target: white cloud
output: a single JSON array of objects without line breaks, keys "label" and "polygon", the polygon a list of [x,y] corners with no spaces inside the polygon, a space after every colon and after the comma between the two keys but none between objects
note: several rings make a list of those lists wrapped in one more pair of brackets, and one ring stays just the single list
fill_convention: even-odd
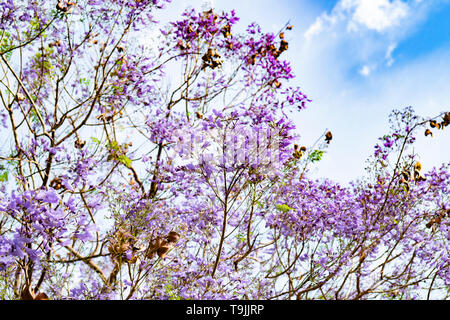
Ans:
[{"label": "white cloud", "polygon": [[365,65],[359,70],[361,71],[359,71],[361,75],[365,76],[369,76],[370,72],[371,72],[371,68],[369,66]]},{"label": "white cloud", "polygon": [[324,12],[321,16],[316,19],[316,20],[308,29],[304,34],[306,39],[310,39],[315,35],[319,34],[326,29],[329,28],[337,23],[340,19],[340,18],[337,13],[332,15],[329,15],[325,13]]},{"label": "white cloud", "polygon": [[[410,61],[403,59],[402,64],[395,64],[396,50],[420,25],[426,19],[433,19],[430,15],[438,2],[430,0],[421,2],[416,0],[402,1],[373,1],[340,0],[330,12],[319,13],[303,34],[300,49],[295,51],[295,70],[299,77],[300,85],[313,101],[310,107],[298,116],[297,124],[305,144],[314,143],[316,137],[321,135],[326,127],[333,132],[334,142],[317,168],[317,177],[327,176],[338,181],[349,181],[361,175],[366,164],[363,159],[373,153],[373,147],[378,138],[389,131],[388,115],[392,109],[401,109],[412,105],[421,116],[433,116],[444,110],[450,98],[450,92],[445,89],[450,80],[447,70],[450,66],[450,51],[422,56],[418,60]],[[428,168],[450,158],[450,149],[442,148],[442,142],[449,138],[449,133],[444,132],[439,137],[425,140],[423,135],[419,134],[417,149]]]},{"label": "white cloud", "polygon": [[394,64],[394,51],[401,42],[409,36],[426,17],[431,8],[438,2],[431,0],[423,2],[415,0],[339,0],[330,12],[323,12],[317,16],[314,22],[309,25],[303,35],[306,40],[305,44],[314,50],[331,53],[344,57],[345,61],[340,62],[342,72],[349,72],[358,73],[366,77],[373,74],[375,70],[382,70],[381,66],[390,67]]},{"label": "white cloud", "polygon": [[394,59],[392,55],[397,45],[394,43],[393,43],[389,45],[386,51],[385,57],[387,66],[389,66],[389,67],[394,63]]},{"label": "white cloud", "polygon": [[414,13],[419,6],[420,2],[416,1],[412,2],[397,0],[340,0],[329,14],[325,12],[317,18],[315,22],[308,28],[304,35],[306,39],[311,39],[313,36],[325,31],[333,30],[337,25],[344,24],[346,32],[355,32],[367,30],[375,31],[380,33],[390,31],[394,28],[400,27]]},{"label": "white cloud", "polygon": [[343,0],[340,2],[341,10],[352,14],[349,23],[353,26],[349,29],[356,29],[356,25],[361,25],[371,30],[375,30],[379,32],[382,32],[392,27],[398,26],[402,20],[408,16],[409,10],[409,6],[405,3],[399,0],[396,0],[392,2],[388,0]]}]

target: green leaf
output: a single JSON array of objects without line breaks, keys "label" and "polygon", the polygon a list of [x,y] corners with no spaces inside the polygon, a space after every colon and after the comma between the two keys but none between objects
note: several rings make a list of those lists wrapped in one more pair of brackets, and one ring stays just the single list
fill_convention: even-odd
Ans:
[{"label": "green leaf", "polygon": [[132,167],[131,166],[132,161],[126,156],[124,155],[120,155],[118,158],[118,160],[122,163],[128,168]]},{"label": "green leaf", "polygon": [[317,162],[321,160],[324,153],[324,151],[319,150],[315,150],[311,152],[308,157],[309,160],[314,163],[315,162]]},{"label": "green leaf", "polygon": [[102,142],[98,139],[94,137],[91,137],[91,139],[94,143],[99,144]]},{"label": "green leaf", "polygon": [[8,181],[8,172],[7,171],[3,172],[0,176],[0,182],[4,182]]},{"label": "green leaf", "polygon": [[110,141],[112,142],[107,144],[107,148],[111,149],[115,151],[119,151],[119,145],[117,141]]},{"label": "green leaf", "polygon": [[287,212],[291,210],[292,210],[294,209],[285,204],[278,204],[277,206],[276,204],[276,209],[277,209],[283,212]]}]

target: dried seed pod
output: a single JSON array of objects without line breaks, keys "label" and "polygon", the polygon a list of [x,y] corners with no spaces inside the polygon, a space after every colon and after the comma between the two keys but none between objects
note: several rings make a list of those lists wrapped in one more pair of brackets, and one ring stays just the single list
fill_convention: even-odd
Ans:
[{"label": "dried seed pod", "polygon": [[300,151],[305,152],[306,151],[306,147],[304,146],[303,145],[300,149]]},{"label": "dried seed pod", "polygon": [[87,142],[82,140],[78,137],[76,141],[75,142],[75,148],[80,149],[82,149],[85,145],[86,143]]},{"label": "dried seed pod", "polygon": [[67,12],[68,11],[68,7],[64,6],[62,2],[60,1],[59,0],[56,6],[56,9],[63,12]]},{"label": "dried seed pod", "polygon": [[145,258],[149,259],[153,259],[156,254],[156,250],[150,250],[146,253]]},{"label": "dried seed pod", "polygon": [[197,111],[196,113],[195,113],[197,118],[199,119],[203,119],[203,117],[202,113],[201,113]]},{"label": "dried seed pod", "polygon": [[178,242],[179,238],[180,240],[180,235],[176,232],[174,231],[172,231],[168,233],[167,239],[169,243],[174,243]]},{"label": "dried seed pod", "polygon": [[419,171],[423,168],[422,167],[420,162],[416,162],[415,166],[414,164],[414,169],[418,171]]},{"label": "dried seed pod", "polygon": [[419,175],[416,179],[417,182],[426,181],[426,178],[424,177],[425,176]]},{"label": "dried seed pod", "polygon": [[450,113],[446,113],[443,117],[442,127],[445,127],[449,125],[450,123]]},{"label": "dried seed pod", "polygon": [[119,249],[119,253],[124,253],[128,250],[130,249],[130,245],[128,243],[124,243],[122,244],[121,244]]},{"label": "dried seed pod", "polygon": [[440,224],[442,220],[442,217],[441,216],[437,216],[437,217],[432,218],[426,225],[427,228],[431,228],[434,224]]},{"label": "dried seed pod", "polygon": [[288,42],[284,40],[281,40],[279,50],[281,53],[287,50],[288,48]]},{"label": "dried seed pod", "polygon": [[152,259],[155,255],[159,247],[161,246],[162,242],[162,238],[158,236],[158,237],[150,242],[146,251],[145,257],[149,259]]},{"label": "dried seed pod", "polygon": [[297,150],[298,151],[296,151],[293,153],[293,157],[296,159],[300,159],[302,157],[303,153]]},{"label": "dried seed pod", "polygon": [[401,174],[404,180],[409,181],[410,177],[410,175],[408,171],[404,170],[403,170]]},{"label": "dried seed pod", "polygon": [[113,255],[117,253],[115,249],[115,246],[111,244],[108,246],[108,251],[109,251],[111,255]]},{"label": "dried seed pod", "polygon": [[432,130],[426,129],[424,135],[425,133],[425,136],[431,135],[433,138],[433,135],[431,131]]},{"label": "dried seed pod", "polygon": [[173,248],[173,244],[168,242],[164,240],[163,241],[161,245],[157,250],[157,253],[160,258],[164,258],[167,254],[169,250]]},{"label": "dried seed pod", "polygon": [[62,188],[63,188],[62,182],[61,178],[57,177],[55,177],[50,183],[50,187],[55,188],[53,189],[58,190]]},{"label": "dried seed pod", "polygon": [[57,40],[48,44],[49,48],[51,48],[55,46],[59,46],[61,43],[61,41],[59,40]]},{"label": "dried seed pod", "polygon": [[43,292],[41,292],[37,294],[34,300],[49,300],[48,296]]},{"label": "dried seed pod", "polygon": [[328,131],[325,135],[325,141],[329,144],[332,139],[332,135],[331,131]]},{"label": "dried seed pod", "polygon": [[280,84],[282,83],[277,80],[276,79],[273,83],[276,88],[280,88],[282,84]]},{"label": "dried seed pod", "polygon": [[27,285],[22,291],[20,296],[20,300],[33,300],[35,299],[35,295],[34,291],[31,287],[31,285]]},{"label": "dried seed pod", "polygon": [[290,25],[285,28],[288,30],[292,30],[293,29],[293,25]]},{"label": "dried seed pod", "polygon": [[222,33],[224,37],[228,39],[229,38],[232,36],[231,33],[231,27],[230,25],[226,25],[222,30]]}]

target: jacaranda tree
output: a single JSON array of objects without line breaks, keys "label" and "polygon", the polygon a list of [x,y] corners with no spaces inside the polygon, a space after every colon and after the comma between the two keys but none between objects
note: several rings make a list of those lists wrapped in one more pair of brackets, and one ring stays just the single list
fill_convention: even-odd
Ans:
[{"label": "jacaranda tree", "polygon": [[326,179],[313,179],[308,172],[321,159],[334,136],[328,131],[312,146],[302,146],[291,118],[311,101],[291,82],[294,77],[289,62],[283,59],[292,25],[286,25],[278,34],[264,33],[256,23],[238,33],[236,13],[188,10],[176,21],[164,26],[155,21],[168,0],[30,0],[5,0],[0,3],[0,90],[1,105],[0,188],[0,294],[3,299],[367,299],[449,298],[449,267],[450,163],[425,173],[412,147],[416,134],[436,135],[450,123],[450,112],[422,119],[409,108],[391,113],[392,131],[381,138],[362,178],[345,187]]}]

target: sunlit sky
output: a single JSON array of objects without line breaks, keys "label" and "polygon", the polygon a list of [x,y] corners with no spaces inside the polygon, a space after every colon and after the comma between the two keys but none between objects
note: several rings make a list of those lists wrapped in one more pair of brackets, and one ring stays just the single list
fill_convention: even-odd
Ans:
[{"label": "sunlit sky", "polygon": [[[173,0],[161,21],[176,19],[185,8],[190,6],[200,9],[211,6],[220,11],[234,9],[241,19],[239,25],[243,28],[255,20],[266,32],[277,32],[289,21],[295,28],[286,35],[289,42],[289,49],[285,57],[291,61],[296,77],[293,84],[298,85],[313,101],[307,109],[293,115],[303,145],[311,145],[327,128],[333,132],[333,140],[324,158],[312,172],[319,177],[326,177],[344,183],[364,175],[365,160],[372,154],[378,137],[383,136],[388,130],[388,116],[391,110],[412,106],[421,116],[434,116],[443,111],[450,111],[450,0],[279,0],[275,1],[261,0]],[[415,151],[419,153],[424,170],[450,161],[450,128],[430,138],[420,135]]]}]

